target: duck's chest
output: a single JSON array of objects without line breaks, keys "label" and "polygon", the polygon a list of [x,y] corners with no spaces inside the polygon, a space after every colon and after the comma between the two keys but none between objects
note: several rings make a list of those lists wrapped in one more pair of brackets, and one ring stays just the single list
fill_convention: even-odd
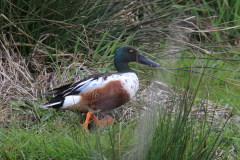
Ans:
[{"label": "duck's chest", "polygon": [[115,75],[112,77],[117,80],[118,80],[129,95],[130,99],[132,99],[135,95],[139,88],[139,81],[137,75],[134,73],[121,73],[123,74]]}]

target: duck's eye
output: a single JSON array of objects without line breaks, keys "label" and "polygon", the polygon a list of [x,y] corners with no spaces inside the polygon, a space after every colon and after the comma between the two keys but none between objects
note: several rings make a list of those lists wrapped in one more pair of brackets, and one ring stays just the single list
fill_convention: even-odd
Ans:
[{"label": "duck's eye", "polygon": [[133,53],[133,50],[130,50],[131,53]]}]

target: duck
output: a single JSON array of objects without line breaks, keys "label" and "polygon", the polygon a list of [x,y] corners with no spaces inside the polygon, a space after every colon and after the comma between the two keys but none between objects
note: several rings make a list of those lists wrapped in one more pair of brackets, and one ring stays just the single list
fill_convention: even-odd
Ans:
[{"label": "duck", "polygon": [[109,114],[100,120],[93,114],[100,112],[104,112],[112,110],[117,108],[127,103],[134,97],[137,92],[139,88],[139,80],[137,76],[129,66],[128,64],[131,62],[136,62],[142,64],[148,65],[152,67],[156,67],[160,65],[144,56],[136,49],[132,46],[124,46],[119,48],[115,52],[114,63],[117,73],[101,73],[92,75],[85,78],[81,80],[68,84],[59,87],[42,94],[43,95],[55,95],[55,97],[45,104],[39,107],[42,108],[50,108],[68,110],[83,113],[87,113],[86,120],[82,126],[88,127],[91,116],[95,123],[104,128],[104,125],[108,124],[116,120],[109,117]]}]

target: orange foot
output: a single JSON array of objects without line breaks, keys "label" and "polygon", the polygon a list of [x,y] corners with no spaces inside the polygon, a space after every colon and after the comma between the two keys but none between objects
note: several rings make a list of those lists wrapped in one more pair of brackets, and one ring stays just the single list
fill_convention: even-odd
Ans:
[{"label": "orange foot", "polygon": [[108,126],[108,125],[113,124],[111,123],[115,121],[115,119],[114,119],[108,115],[103,118],[103,119],[99,121],[97,117],[96,116],[92,114],[92,117],[95,123],[96,123],[103,128]]},{"label": "orange foot", "polygon": [[116,120],[112,118],[108,115],[106,116],[101,120],[98,120],[98,119],[95,115],[90,112],[88,112],[86,118],[85,123],[83,124],[81,124],[81,126],[85,126],[86,127],[85,130],[88,126],[88,122],[89,124],[90,117],[92,117],[95,123],[96,123],[103,128],[108,126],[110,124]]}]

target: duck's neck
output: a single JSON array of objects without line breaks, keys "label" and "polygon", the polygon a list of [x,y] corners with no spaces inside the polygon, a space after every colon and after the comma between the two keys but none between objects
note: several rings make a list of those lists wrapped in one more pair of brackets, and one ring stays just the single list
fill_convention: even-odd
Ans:
[{"label": "duck's neck", "polygon": [[128,63],[124,62],[119,61],[121,62],[117,61],[119,60],[114,59],[114,64],[118,72],[121,73],[133,72],[129,66]]}]

